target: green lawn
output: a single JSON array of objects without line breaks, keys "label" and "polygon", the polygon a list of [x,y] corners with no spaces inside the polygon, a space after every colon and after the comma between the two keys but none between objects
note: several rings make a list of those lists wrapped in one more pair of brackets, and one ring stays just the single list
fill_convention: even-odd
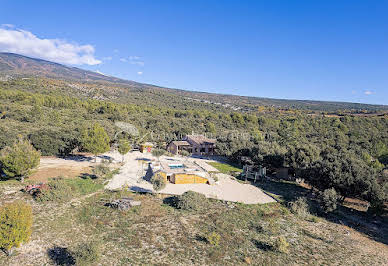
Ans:
[{"label": "green lawn", "polygon": [[222,173],[227,174],[229,174],[233,172],[237,172],[241,173],[242,171],[242,169],[229,164],[217,162],[209,162],[207,163],[214,167]]}]

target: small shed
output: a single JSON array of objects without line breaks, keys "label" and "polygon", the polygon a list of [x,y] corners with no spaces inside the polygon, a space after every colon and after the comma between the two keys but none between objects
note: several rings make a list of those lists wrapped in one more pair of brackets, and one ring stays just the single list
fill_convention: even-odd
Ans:
[{"label": "small shed", "polygon": [[186,150],[191,153],[192,150],[190,144],[186,141],[172,141],[167,147],[167,149],[170,153],[175,154],[179,154],[181,150]]},{"label": "small shed", "polygon": [[198,175],[189,173],[190,174],[182,173],[176,173],[171,177],[170,182],[174,184],[204,184],[209,183],[208,179]]},{"label": "small shed", "polygon": [[146,142],[140,145],[140,152],[145,153],[147,153],[152,152],[153,144],[148,142]]}]

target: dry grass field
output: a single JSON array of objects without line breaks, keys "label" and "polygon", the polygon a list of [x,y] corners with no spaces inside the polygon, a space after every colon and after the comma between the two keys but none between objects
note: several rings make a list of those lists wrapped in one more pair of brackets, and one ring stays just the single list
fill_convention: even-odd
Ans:
[{"label": "dry grass field", "polygon": [[[28,201],[33,207],[34,217],[33,234],[30,242],[18,248],[13,256],[8,257],[4,254],[0,254],[0,265],[71,265],[74,261],[72,251],[80,244],[93,242],[99,244],[99,265],[122,265],[155,264],[172,265],[181,264],[234,265],[238,264],[267,265],[299,265],[303,264],[326,265],[388,265],[388,252],[386,228],[381,228],[381,236],[365,233],[355,226],[348,226],[345,218],[340,218],[348,214],[340,210],[336,217],[319,217],[312,215],[301,217],[292,213],[286,206],[286,202],[306,193],[305,189],[294,184],[268,181],[257,185],[279,199],[279,203],[249,205],[212,200],[208,201],[206,209],[199,211],[187,211],[173,208],[170,197],[150,194],[135,194],[127,191],[109,192],[101,190],[76,195],[70,200],[63,202],[36,202],[30,196],[19,191],[21,187],[17,181],[2,182],[0,186],[1,203],[19,198]],[[124,196],[129,196],[141,201],[142,205],[123,212],[104,206],[105,203]],[[290,244],[286,253],[279,252],[276,248],[276,242],[281,235]],[[212,240],[211,235],[218,237],[218,241]]]}]

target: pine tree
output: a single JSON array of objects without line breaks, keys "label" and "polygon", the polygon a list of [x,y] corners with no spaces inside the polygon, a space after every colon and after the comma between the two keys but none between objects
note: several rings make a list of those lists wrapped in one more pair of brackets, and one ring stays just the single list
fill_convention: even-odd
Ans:
[{"label": "pine tree", "polygon": [[95,157],[95,161],[96,163],[96,158],[98,154],[103,153],[110,150],[110,141],[109,137],[102,126],[97,123],[95,123],[91,129],[84,130],[82,133],[82,144],[83,148],[92,153]]},{"label": "pine tree", "polygon": [[1,151],[0,156],[0,161],[1,169],[8,178],[19,178],[23,181],[25,177],[29,175],[32,169],[38,166],[40,162],[40,152],[36,150],[29,142],[20,136],[11,147],[6,147]]},{"label": "pine tree", "polygon": [[118,150],[119,152],[122,156],[122,162],[124,162],[124,155],[128,153],[131,148],[131,146],[128,140],[126,139],[120,139],[119,142]]}]

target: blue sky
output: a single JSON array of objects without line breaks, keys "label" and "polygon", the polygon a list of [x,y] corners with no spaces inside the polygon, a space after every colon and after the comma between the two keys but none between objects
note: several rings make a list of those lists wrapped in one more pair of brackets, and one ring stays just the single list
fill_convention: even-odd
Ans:
[{"label": "blue sky", "polygon": [[232,94],[277,98],[325,100],[388,104],[388,1],[249,1],[167,1],[56,1],[6,1],[0,1],[0,51],[11,51],[64,63],[122,78],[174,88]]}]

